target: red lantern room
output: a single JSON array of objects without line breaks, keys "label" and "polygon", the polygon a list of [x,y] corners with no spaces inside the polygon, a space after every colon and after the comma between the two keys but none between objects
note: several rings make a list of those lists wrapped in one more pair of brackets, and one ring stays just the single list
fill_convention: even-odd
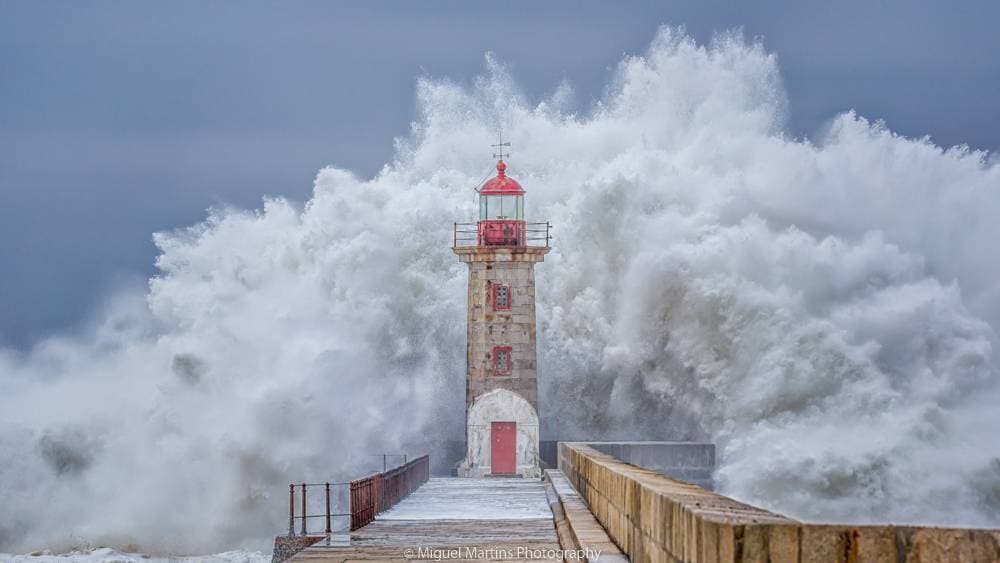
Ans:
[{"label": "red lantern room", "polygon": [[548,249],[550,240],[550,223],[528,223],[525,218],[524,197],[525,192],[519,183],[506,175],[507,164],[502,160],[507,155],[503,153],[503,148],[511,145],[501,141],[493,146],[501,149],[499,154],[493,156],[499,158],[496,167],[497,175],[477,189],[479,208],[479,217],[477,223],[454,223],[454,249],[490,248],[527,249],[527,247],[538,247]]},{"label": "red lantern room", "polygon": [[506,165],[501,159],[497,165],[497,176],[487,182],[479,191],[479,220],[477,226],[477,242],[479,246],[526,246],[526,225],[524,215],[524,191],[518,182],[506,176]]}]

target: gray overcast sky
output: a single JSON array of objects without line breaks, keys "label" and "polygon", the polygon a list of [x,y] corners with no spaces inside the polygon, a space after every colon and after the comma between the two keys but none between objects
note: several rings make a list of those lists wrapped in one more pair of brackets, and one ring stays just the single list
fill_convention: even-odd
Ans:
[{"label": "gray overcast sky", "polygon": [[853,108],[869,118],[884,118],[893,130],[913,137],[928,134],[940,145],[965,144],[994,151],[1000,148],[1000,3],[993,1],[827,1],[499,2],[270,2],[32,1],[0,0],[0,344],[23,348],[46,334],[73,329],[118,285],[150,276],[155,253],[150,233],[200,221],[207,206],[221,202],[255,208],[266,193],[306,200],[317,168],[333,163],[370,176],[391,156],[393,136],[406,134],[414,112],[414,81],[421,72],[467,82],[483,69],[483,52],[492,51],[506,63],[529,95],[540,98],[568,79],[585,105],[599,96],[621,55],[643,53],[660,24],[684,25],[699,42],[708,40],[713,32],[739,26],[777,53],[789,96],[792,133],[811,136],[834,114]]}]

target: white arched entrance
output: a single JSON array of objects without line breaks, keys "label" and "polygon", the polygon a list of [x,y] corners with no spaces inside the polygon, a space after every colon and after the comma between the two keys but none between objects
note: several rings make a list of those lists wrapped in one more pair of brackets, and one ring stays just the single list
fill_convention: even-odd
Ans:
[{"label": "white arched entrance", "polygon": [[517,393],[503,389],[496,389],[475,398],[467,413],[467,457],[459,466],[459,476],[480,477],[493,473],[492,449],[496,447],[494,439],[504,442],[509,439],[505,432],[502,438],[497,434],[497,429],[507,430],[510,426],[496,423],[515,423],[511,430],[510,439],[516,438],[514,453],[517,474],[526,477],[540,477],[538,446],[539,430],[538,416],[531,404]]}]

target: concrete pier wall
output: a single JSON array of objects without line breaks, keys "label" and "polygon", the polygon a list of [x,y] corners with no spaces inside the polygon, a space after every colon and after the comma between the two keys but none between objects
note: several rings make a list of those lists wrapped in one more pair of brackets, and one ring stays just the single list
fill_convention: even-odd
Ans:
[{"label": "concrete pier wall", "polygon": [[1000,561],[1000,530],[959,529],[882,525],[860,526],[803,523],[711,492],[695,485],[672,479],[655,471],[629,464],[584,443],[560,442],[557,465],[619,548],[635,563],[740,563],[744,562],[805,563],[851,563],[874,562],[899,563],[986,562]]},{"label": "concrete pier wall", "polygon": [[658,472],[669,477],[694,484],[708,490],[714,490],[713,472],[715,467],[715,444],[696,442],[674,442],[660,441],[640,442],[630,441],[628,442],[586,442],[593,448],[626,463]]},{"label": "concrete pier wall", "polygon": [[[571,440],[576,443],[584,444],[624,462],[661,473],[669,477],[695,484],[709,490],[714,490],[713,472],[715,467],[715,444],[700,442],[666,441],[587,441]],[[540,454],[545,467],[556,468],[558,464],[558,441],[542,441],[540,447]]]}]

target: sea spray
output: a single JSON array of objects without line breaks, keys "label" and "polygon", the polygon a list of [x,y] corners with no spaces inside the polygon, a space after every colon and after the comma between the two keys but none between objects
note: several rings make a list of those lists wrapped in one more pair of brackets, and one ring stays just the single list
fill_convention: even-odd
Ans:
[{"label": "sea spray", "polygon": [[0,354],[0,551],[108,545],[160,553],[203,553],[235,548],[267,549],[269,537],[284,529],[287,482],[344,478],[373,468],[372,452],[397,451],[417,442],[462,438],[466,271],[449,249],[451,223],[474,218],[472,189],[491,168],[488,144],[500,127],[515,143],[507,172],[527,188],[527,219],[552,221],[556,238],[538,273],[539,363],[543,432],[551,437],[709,438],[719,443],[721,492],[796,517],[828,521],[881,521],[1000,526],[1000,422],[995,329],[1000,321],[1000,263],[993,258],[1000,235],[1000,169],[985,153],[903,137],[848,111],[813,139],[791,139],[784,128],[787,104],[777,61],[761,44],[725,33],[704,47],[675,29],[662,28],[646,54],[624,59],[604,97],[584,112],[568,110],[566,84],[540,103],[527,100],[504,65],[488,57],[486,73],[470,87],[427,77],[418,80],[417,115],[410,136],[397,140],[396,156],[375,178],[363,179],[333,166],[318,172],[313,197],[303,205],[268,199],[260,210],[214,209],[203,224],[156,235],[159,274],[141,291],[117,295],[82,335],[44,340],[26,354]]}]

